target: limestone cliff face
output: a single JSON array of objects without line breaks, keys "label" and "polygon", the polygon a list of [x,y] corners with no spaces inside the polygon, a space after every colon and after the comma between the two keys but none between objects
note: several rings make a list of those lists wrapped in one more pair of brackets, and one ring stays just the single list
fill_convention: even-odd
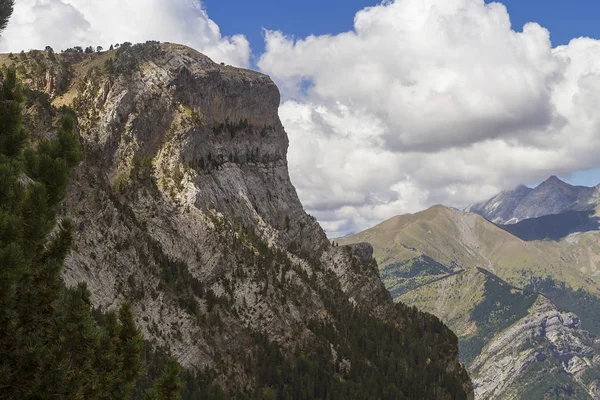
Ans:
[{"label": "limestone cliff face", "polygon": [[[78,241],[67,261],[65,277],[68,283],[86,281],[95,295],[94,301],[100,307],[110,307],[132,296],[146,334],[171,347],[185,366],[212,362],[212,347],[224,348],[242,345],[236,337],[236,325],[270,331],[274,336],[315,315],[324,306],[316,291],[298,277],[299,270],[312,275],[312,261],[325,257],[333,250],[315,219],[305,213],[289,180],[286,159],[288,140],[278,117],[279,91],[266,75],[216,64],[203,55],[183,46],[163,45],[154,47],[150,58],[139,60],[134,69],[111,74],[92,69],[81,79],[74,103],[80,117],[86,160],[79,169],[65,207],[79,226]],[[164,261],[180,265],[217,296],[232,297],[233,309],[243,310],[244,319],[221,315],[230,334],[217,337],[199,327],[190,314],[160,289],[165,283],[161,276]],[[304,295],[301,308],[291,299],[278,301],[285,291],[270,285],[263,272],[251,269],[233,247],[256,246],[241,236],[244,228],[252,228],[258,239],[284,252],[297,267],[281,273],[280,280]],[[364,278],[376,283],[376,270]],[[290,308],[290,313],[281,314],[281,308]],[[205,301],[199,301],[203,310],[208,307]],[[215,346],[210,342],[229,341]]]},{"label": "limestone cliff face", "polygon": [[[252,384],[252,374],[243,366],[252,363],[253,332],[261,332],[291,351],[306,345],[313,335],[307,325],[310,320],[336,323],[333,310],[348,304],[399,328],[412,328],[410,320],[398,320],[398,311],[382,284],[370,245],[332,247],[315,218],[305,213],[289,178],[286,158],[288,138],[278,117],[279,91],[270,78],[259,73],[216,64],[207,57],[181,45],[150,43],[123,47],[118,51],[90,55],[64,54],[42,74],[27,81],[31,88],[48,92],[55,106],[71,106],[76,112],[85,159],[74,174],[62,212],[77,228],[75,245],[65,264],[64,278],[68,286],[83,281],[89,285],[95,306],[108,310],[125,301],[131,301],[146,339],[169,349],[185,367],[214,367],[225,386],[242,388]],[[442,355],[432,346],[430,357],[442,362],[446,373],[463,388],[467,399],[473,396],[470,380],[458,360],[458,352],[451,331],[437,329],[435,344],[452,343]],[[28,126],[39,136],[50,130],[51,122],[40,124],[34,106]],[[352,364],[342,358],[343,373],[351,373]],[[335,359],[339,350],[331,346]]]}]

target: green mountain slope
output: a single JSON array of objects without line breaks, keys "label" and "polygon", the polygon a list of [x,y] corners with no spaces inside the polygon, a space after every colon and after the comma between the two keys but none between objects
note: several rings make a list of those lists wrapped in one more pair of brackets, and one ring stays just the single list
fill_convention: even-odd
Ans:
[{"label": "green mountain slope", "polygon": [[[367,242],[371,244],[385,285],[395,299],[436,315],[449,325],[459,337],[462,361],[468,364],[475,383],[477,398],[518,398],[525,393],[562,393],[560,388],[540,386],[537,376],[542,372],[555,377],[560,386],[567,382],[565,392],[576,398],[595,398],[598,394],[595,377],[600,365],[597,336],[600,313],[598,270],[600,232],[588,232],[571,235],[560,241],[524,241],[477,215],[440,206],[436,206],[417,214],[397,216],[363,232],[339,240],[340,244]],[[581,346],[581,351],[566,346],[559,338],[571,335]],[[569,362],[577,364],[580,359],[585,367],[569,374]],[[558,321],[553,332],[548,333],[545,329],[548,319]],[[513,353],[506,355],[502,348],[510,348]],[[503,335],[512,337],[511,342],[502,339]],[[546,348],[558,348],[556,352],[548,352]],[[522,371],[513,369],[521,365]],[[488,376],[498,374],[498,379]]]}]

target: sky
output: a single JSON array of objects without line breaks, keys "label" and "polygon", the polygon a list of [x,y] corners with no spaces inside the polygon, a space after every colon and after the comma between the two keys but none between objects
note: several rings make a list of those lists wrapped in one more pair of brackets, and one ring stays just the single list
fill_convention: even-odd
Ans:
[{"label": "sky", "polygon": [[[377,0],[309,0],[298,2],[271,0],[262,0],[258,2],[250,2],[246,0],[204,0],[204,6],[211,18],[218,22],[222,32],[227,35],[231,35],[243,32],[250,42],[255,54],[261,54],[264,50],[263,29],[278,30],[300,37],[305,37],[311,35],[334,34],[352,30],[354,16],[358,10],[379,4]],[[600,3],[594,0],[574,0],[570,1],[548,0],[506,0],[501,2],[507,6],[514,28],[519,30],[527,22],[535,21],[550,30],[553,44],[558,45],[567,44],[572,38],[583,36],[600,37],[600,27],[597,22],[597,16],[600,11]]]},{"label": "sky", "polygon": [[56,50],[77,45],[107,45],[118,42],[154,40],[178,42],[197,49],[219,62],[254,69],[270,75],[281,90],[280,117],[290,139],[289,160],[290,176],[307,211],[317,217],[331,237],[359,231],[395,215],[418,211],[439,203],[460,208],[521,184],[533,186],[554,174],[570,182],[590,186],[600,183],[600,74],[600,28],[594,19],[600,11],[598,1],[510,0],[489,3],[482,0],[401,0],[378,2],[362,0],[285,2],[270,0],[251,2],[240,0],[54,0],[18,0],[13,17],[0,40],[0,52],[52,46]]}]

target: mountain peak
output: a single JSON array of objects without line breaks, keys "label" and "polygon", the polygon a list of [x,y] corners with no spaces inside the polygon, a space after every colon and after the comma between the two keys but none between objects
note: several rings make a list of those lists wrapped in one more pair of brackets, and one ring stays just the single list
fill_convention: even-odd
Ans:
[{"label": "mountain peak", "polygon": [[503,193],[510,193],[525,194],[531,192],[533,189],[523,184],[521,184],[511,191],[506,191]]},{"label": "mountain peak", "polygon": [[552,175],[538,186],[538,187],[542,186],[551,185],[570,186],[569,184],[563,181],[555,175]]},{"label": "mountain peak", "polygon": [[520,185],[512,191],[504,191],[487,201],[469,206],[466,210],[479,214],[493,223],[502,224],[513,224],[526,219],[537,218],[547,215],[558,214],[572,210],[582,210],[587,209],[591,206],[600,204],[600,198],[597,194],[596,188],[581,186],[574,186],[560,179],[556,175],[552,175],[533,189]]}]

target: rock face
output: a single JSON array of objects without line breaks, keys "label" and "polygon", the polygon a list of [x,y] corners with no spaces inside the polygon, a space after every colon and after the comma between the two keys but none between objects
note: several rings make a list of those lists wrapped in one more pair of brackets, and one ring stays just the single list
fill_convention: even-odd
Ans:
[{"label": "rock face", "polygon": [[[522,387],[536,385],[543,386],[543,382],[536,382],[548,378],[550,371],[540,372],[534,365],[543,363],[556,374],[562,374],[571,378],[582,386],[589,398],[600,398],[597,382],[589,382],[586,378],[586,374],[594,374],[600,367],[597,363],[598,357],[594,357],[594,343],[587,332],[581,329],[579,317],[572,313],[561,313],[546,299],[540,298],[528,315],[503,332],[484,348],[480,355],[473,362],[470,369],[474,382],[476,399],[513,399],[526,398]],[[530,387],[526,389],[531,393],[535,390]]]},{"label": "rock face", "polygon": [[[247,363],[253,364],[256,331],[279,343],[287,355],[310,348],[312,342],[324,340],[311,331],[308,323],[330,323],[341,331],[346,331],[338,311],[351,307],[396,329],[417,330],[416,323],[401,315],[382,284],[370,244],[333,248],[315,218],[305,213],[289,178],[286,158],[288,138],[278,117],[279,91],[270,78],[262,74],[213,63],[210,59],[182,45],[148,43],[72,60],[70,86],[54,98],[54,105],[71,105],[77,113],[85,160],[75,171],[62,214],[75,222],[77,241],[65,264],[64,279],[69,286],[81,281],[88,283],[96,308],[108,309],[131,300],[145,337],[157,345],[168,348],[185,367],[215,368],[223,386],[240,389],[251,386],[254,379]],[[428,359],[440,364],[446,380],[462,390],[458,398],[472,398],[472,388],[466,372],[459,362],[455,336],[446,328],[436,328]],[[340,372],[350,374],[353,364],[342,358]],[[346,350],[331,345],[334,356]],[[437,324],[433,316],[420,316]]]},{"label": "rock face", "polygon": [[522,185],[511,191],[502,192],[488,201],[472,205],[466,208],[465,211],[477,213],[492,222],[499,224],[514,224],[523,220],[554,214],[559,214],[569,210],[580,211],[591,209],[600,204],[600,185],[595,187],[572,186],[560,180],[557,176],[552,176],[534,189]]},{"label": "rock face", "polygon": [[[249,246],[239,237],[220,237],[251,226],[256,227],[263,240],[284,249],[294,248],[297,263],[311,273],[301,255],[308,254],[317,259],[329,249],[327,239],[315,219],[304,213],[295,191],[288,178],[286,156],[288,141],[277,115],[279,96],[277,88],[267,76],[248,71],[219,66],[206,57],[183,46],[167,45],[152,47],[134,67],[117,64],[113,75],[104,75],[98,70],[90,70],[81,82],[74,106],[79,115],[86,160],[76,173],[65,207],[79,227],[78,240],[66,263],[65,280],[69,284],[85,280],[94,295],[94,302],[99,307],[108,308],[133,297],[138,315],[142,316],[145,336],[156,338],[159,345],[167,345],[185,366],[209,364],[214,352],[211,347],[243,346],[236,337],[236,327],[241,321],[233,319],[224,321],[230,333],[216,339],[207,332],[203,332],[186,310],[180,307],[181,299],[170,299],[163,291],[165,262],[178,274],[180,267],[219,297],[233,291],[233,307],[243,307],[248,314],[243,320],[245,327],[277,333],[311,317],[322,307],[322,301],[312,288],[302,283],[298,289],[306,295],[302,309],[289,304],[293,312],[283,315],[273,299],[277,295],[255,271],[237,271],[231,265],[241,261],[233,250],[227,253],[227,246]],[[282,278],[300,281],[295,270],[290,270]],[[235,279],[235,273],[255,275],[246,279]],[[209,308],[205,301],[199,301],[201,309]]]},{"label": "rock face", "polygon": [[467,212],[474,212],[495,223],[505,224],[514,219],[514,211],[518,206],[533,190],[531,188],[521,185],[511,191],[506,191],[502,192],[485,202],[474,204],[469,206],[464,210]]}]

